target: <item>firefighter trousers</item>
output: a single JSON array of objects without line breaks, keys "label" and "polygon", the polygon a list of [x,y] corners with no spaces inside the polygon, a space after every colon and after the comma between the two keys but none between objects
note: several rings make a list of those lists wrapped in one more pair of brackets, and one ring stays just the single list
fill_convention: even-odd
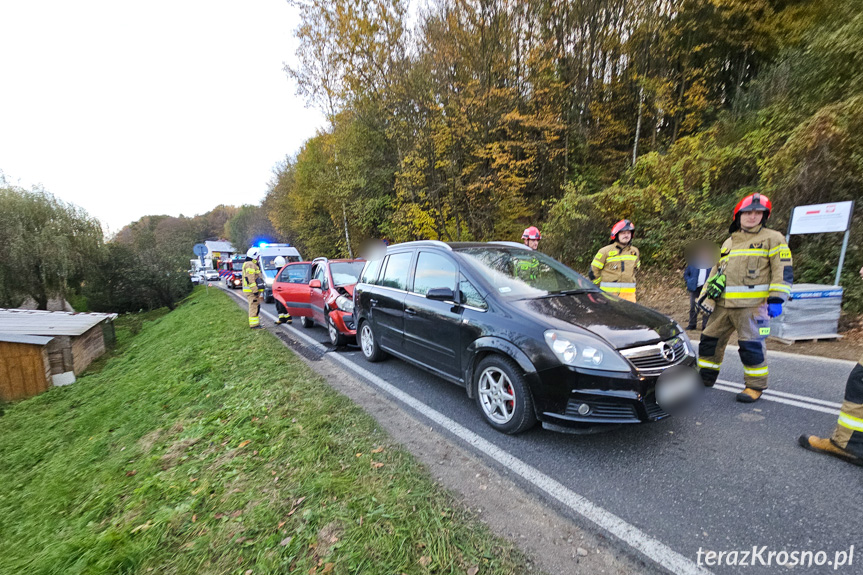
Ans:
[{"label": "firefighter trousers", "polygon": [[852,371],[847,380],[844,398],[840,411],[838,422],[831,439],[836,445],[858,456],[863,458],[863,366],[859,362]]},{"label": "firefighter trousers", "polygon": [[286,307],[277,299],[275,299],[275,305],[278,316],[279,323],[291,323],[292,318]]},{"label": "firefighter trousers", "polygon": [[766,359],[766,347],[765,340],[769,334],[769,321],[766,304],[758,307],[742,308],[727,308],[718,304],[709,318],[700,340],[698,366],[703,381],[706,386],[712,386],[717,379],[727,344],[731,335],[736,331],[738,336],[739,354],[744,370],[744,381],[746,387],[757,390],[767,389],[768,369]]},{"label": "firefighter trousers", "polygon": [[256,327],[260,325],[260,319],[259,315],[260,311],[260,294],[247,292],[249,324],[250,327]]}]

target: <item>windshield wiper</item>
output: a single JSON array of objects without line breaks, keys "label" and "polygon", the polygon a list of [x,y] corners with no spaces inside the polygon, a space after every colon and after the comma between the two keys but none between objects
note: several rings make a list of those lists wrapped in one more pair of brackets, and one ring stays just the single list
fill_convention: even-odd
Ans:
[{"label": "windshield wiper", "polygon": [[568,290],[562,290],[548,293],[544,295],[539,297],[545,298],[550,297],[556,297],[572,295],[586,293],[594,290],[582,289],[572,289]]}]

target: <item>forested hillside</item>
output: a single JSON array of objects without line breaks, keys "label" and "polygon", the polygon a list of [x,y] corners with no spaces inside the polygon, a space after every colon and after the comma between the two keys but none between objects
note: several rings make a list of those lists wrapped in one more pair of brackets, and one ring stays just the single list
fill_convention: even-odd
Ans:
[{"label": "forested hillside", "polygon": [[[726,233],[732,205],[746,193],[759,190],[774,199],[773,227],[783,230],[793,205],[859,197],[863,174],[863,1],[829,2],[790,0],[438,0],[413,9],[403,0],[297,0],[301,10],[299,65],[286,71],[309,102],[325,111],[330,124],[280,167],[265,204],[277,232],[313,255],[347,255],[347,234],[354,252],[365,238],[466,240],[517,239],[528,224],[539,225],[545,238],[543,249],[582,270],[613,222],[625,216],[638,226],[636,241],[649,264],[671,269],[682,264],[684,244],[699,237],[719,241]],[[831,281],[841,237],[794,238],[798,281]],[[850,279],[863,262],[860,251],[861,225],[855,222],[845,275]],[[852,280],[846,302],[859,310],[863,298]]]}]

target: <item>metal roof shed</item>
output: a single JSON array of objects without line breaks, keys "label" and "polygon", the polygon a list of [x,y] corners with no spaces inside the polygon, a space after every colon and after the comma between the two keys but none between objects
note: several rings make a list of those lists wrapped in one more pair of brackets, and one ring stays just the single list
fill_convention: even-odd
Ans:
[{"label": "metal roof shed", "polygon": [[12,309],[0,309],[0,334],[15,335],[48,336],[54,338],[47,345],[50,369],[55,385],[70,383],[95,359],[103,354],[115,339],[113,321],[118,314],[78,313]]},{"label": "metal roof shed", "polygon": [[208,249],[208,253],[206,257],[210,258],[217,257],[225,257],[237,252],[230,242],[226,241],[205,241],[204,244]]},{"label": "metal roof shed", "polygon": [[47,345],[55,339],[51,337],[0,333],[0,401],[11,401],[32,397],[47,390],[51,384],[51,375]]}]

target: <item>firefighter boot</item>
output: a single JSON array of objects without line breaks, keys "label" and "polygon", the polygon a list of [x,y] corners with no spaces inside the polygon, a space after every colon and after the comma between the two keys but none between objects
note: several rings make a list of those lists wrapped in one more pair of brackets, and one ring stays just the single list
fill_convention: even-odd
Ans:
[{"label": "firefighter boot", "polygon": [[829,439],[810,435],[801,435],[798,439],[798,444],[810,451],[822,453],[833,456],[848,462],[859,466],[863,466],[863,459],[846,450],[839,447]]},{"label": "firefighter boot", "polygon": [[736,398],[738,402],[747,403],[752,403],[760,399],[764,391],[746,387],[742,392],[737,394]]}]

